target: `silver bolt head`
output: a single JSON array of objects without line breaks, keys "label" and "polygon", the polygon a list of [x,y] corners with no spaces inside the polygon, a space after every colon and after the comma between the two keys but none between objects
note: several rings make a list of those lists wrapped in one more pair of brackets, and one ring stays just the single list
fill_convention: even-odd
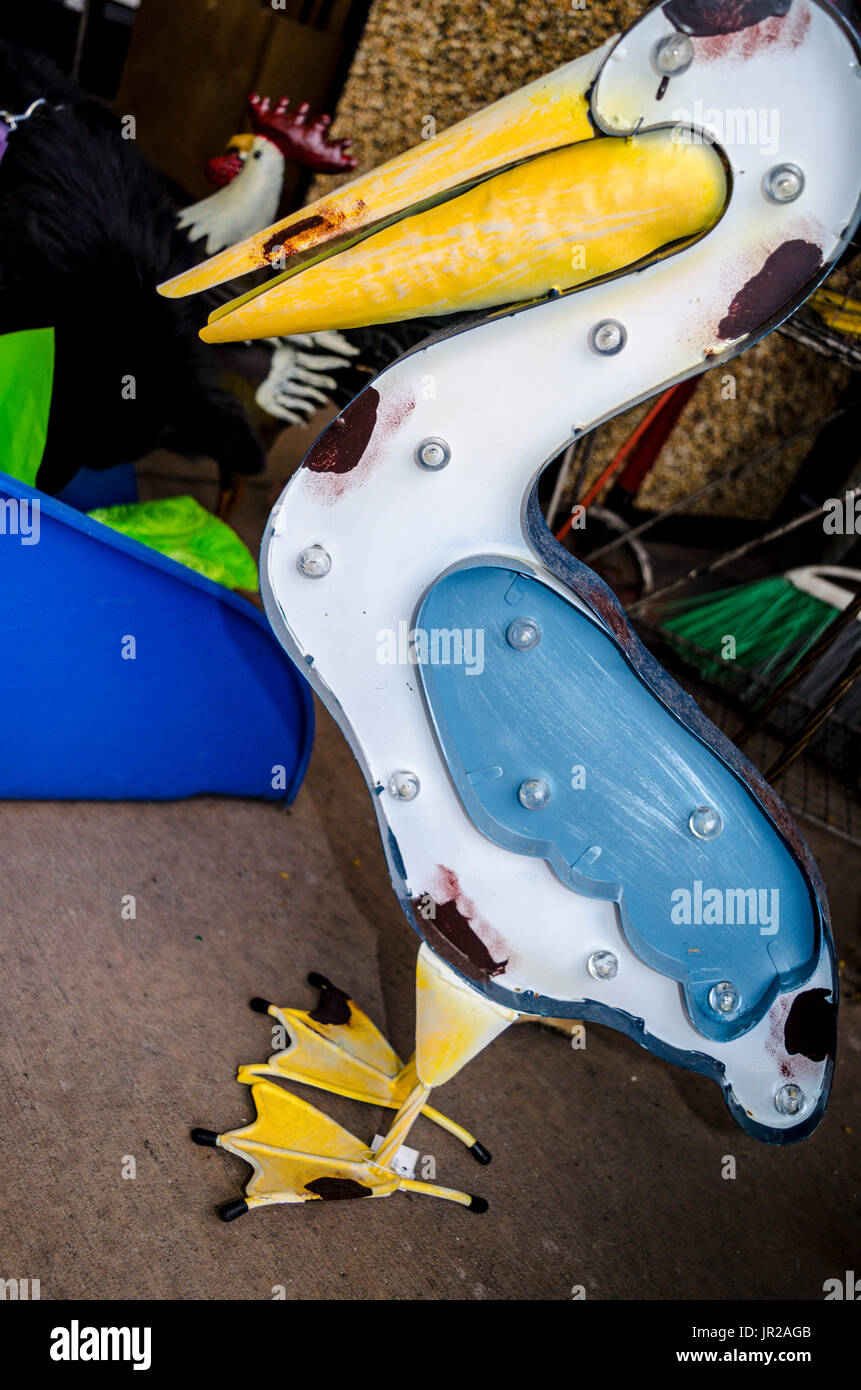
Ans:
[{"label": "silver bolt head", "polygon": [[606,950],[600,950],[591,953],[586,962],[588,972],[595,980],[605,980],[615,978],[618,973],[619,965],[618,959],[613,952]]},{"label": "silver bolt head", "polygon": [[524,781],[518,789],[518,799],[523,807],[530,810],[541,810],[551,801],[551,789],[549,783],[544,778],[532,778]]},{"label": "silver bolt head", "polygon": [[415,452],[415,461],[424,469],[431,471],[437,471],[447,466],[451,458],[451,448],[444,439],[437,437],[430,437],[421,441],[417,446]]},{"label": "silver bolt head", "polygon": [[683,33],[674,33],[663,38],[656,46],[654,53],[654,61],[658,72],[665,76],[679,75],[690,67],[694,56],[694,48],[690,37]]},{"label": "silver bolt head", "polygon": [[528,651],[535,647],[541,640],[541,630],[539,624],[532,618],[519,618],[512,621],[507,630],[507,640],[510,646],[520,651]]},{"label": "silver bolt head", "polygon": [[728,981],[721,981],[713,986],[709,994],[709,1005],[716,1013],[727,1016],[737,1012],[740,1002],[740,994],[735,985]]},{"label": "silver bolt head", "polygon": [[309,578],[321,578],[329,574],[332,567],[332,560],[328,551],[322,546],[317,543],[304,549],[297,557],[297,567],[300,573]]},{"label": "silver bolt head", "polygon": [[613,319],[606,319],[598,322],[591,329],[588,336],[589,345],[592,351],[599,355],[605,356],[616,355],[625,347],[627,340],[627,331],[622,323]]},{"label": "silver bolt head", "polygon": [[723,827],[721,816],[715,808],[708,806],[701,806],[694,809],[689,818],[689,827],[694,836],[700,839],[706,840],[715,838],[721,834]]},{"label": "silver bolt head", "polygon": [[414,772],[407,770],[397,770],[390,775],[387,786],[390,794],[397,800],[407,802],[413,800],[418,795],[420,788],[420,780]]},{"label": "silver bolt head", "polygon": [[780,1114],[792,1116],[802,1113],[806,1106],[806,1098],[801,1088],[794,1083],[787,1083],[779,1088],[774,1097],[775,1107]]},{"label": "silver bolt head", "polygon": [[798,166],[788,163],[775,166],[767,172],[763,179],[763,192],[769,201],[779,204],[789,203],[796,200],[803,191],[805,184],[804,174]]}]

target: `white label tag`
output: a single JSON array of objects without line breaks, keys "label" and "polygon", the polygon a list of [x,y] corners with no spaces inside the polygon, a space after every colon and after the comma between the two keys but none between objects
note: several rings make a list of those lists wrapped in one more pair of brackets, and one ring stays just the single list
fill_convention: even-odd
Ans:
[{"label": "white label tag", "polygon": [[[419,1151],[403,1144],[398,1150],[388,1166],[400,1176],[409,1179],[414,1179],[416,1166],[419,1155]],[[375,1135],[371,1145],[372,1152],[376,1153],[379,1149],[383,1142],[383,1136]]]}]

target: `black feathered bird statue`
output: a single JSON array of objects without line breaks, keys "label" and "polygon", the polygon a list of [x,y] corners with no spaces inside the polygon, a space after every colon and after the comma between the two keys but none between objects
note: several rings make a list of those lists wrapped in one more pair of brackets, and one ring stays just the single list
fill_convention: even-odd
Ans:
[{"label": "black feathered bird statue", "polygon": [[[291,111],[285,98],[274,104],[254,94],[248,99],[253,133],[235,138],[227,155],[210,161],[210,174],[222,187],[208,199],[181,210],[115,116],[42,55],[0,41],[0,93],[7,137],[0,167],[0,333],[51,326],[55,335],[54,387],[46,447],[36,483],[43,491],[58,493],[83,465],[95,471],[138,459],[159,446],[188,457],[207,456],[216,461],[224,497],[239,478],[264,469],[264,446],[239,401],[219,384],[225,366],[254,378],[260,350],[211,349],[200,342],[194,308],[158,297],[156,285],[196,265],[207,253],[255,232],[276,214],[286,159],[324,173],[355,167],[348,141],[330,139],[328,115],[309,119],[307,103]],[[325,335],[272,341],[270,370],[258,392],[260,408],[282,424],[304,423],[333,393],[343,404],[382,366],[403,350],[399,340],[381,352],[376,340],[369,344],[372,366],[357,366],[361,346]],[[208,297],[211,310],[231,296],[221,286]],[[337,392],[332,371],[351,368]]]},{"label": "black feathered bird statue", "polygon": [[0,90],[5,111],[22,114],[37,100],[41,104],[10,133],[0,168],[0,333],[51,326],[55,335],[55,378],[46,445],[37,483],[50,494],[63,489],[82,465],[98,470],[140,458],[160,445],[187,456],[209,456],[215,460],[224,486],[237,474],[259,473],[265,463],[261,445],[238,403],[218,386],[218,357],[198,342],[194,315],[182,304],[167,304],[154,293],[165,274],[194,265],[197,254],[176,223],[176,212],[158,176],[104,105],[90,99],[48,59],[16,46],[0,43]]}]

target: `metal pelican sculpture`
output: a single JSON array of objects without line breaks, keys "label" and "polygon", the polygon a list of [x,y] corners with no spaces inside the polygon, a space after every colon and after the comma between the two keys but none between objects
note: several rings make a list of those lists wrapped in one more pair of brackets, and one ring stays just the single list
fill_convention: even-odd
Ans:
[{"label": "metal pelican sculpture", "polygon": [[[255,1002],[283,1025],[286,1044],[265,1063],[239,1069],[255,1100],[257,1120],[227,1135],[195,1130],[197,1140],[239,1153],[254,1169],[243,1198],[221,1209],[226,1220],[261,1205],[421,1191],[483,1211],[483,1200],[409,1177],[403,1144],[420,1113],[453,1131],[483,1163],[490,1155],[466,1130],[429,1106],[429,1095],[520,1016],[581,1018],[614,1026],[666,1060],[714,1078],[743,1131],[777,1145],[808,1136],[822,1117],[832,1078],[838,988],[824,885],[798,827],[769,785],[644,649],[608,587],[553,540],[537,507],[536,478],[572,439],[683,378],[728,361],[774,328],[822,281],[858,227],[861,174],[855,138],[861,118],[860,40],[848,18],[825,0],[664,0],[624,34],[161,287],[176,297],[270,266],[276,277],[216,312],[201,336],[213,342],[325,330],[470,309],[476,312],[389,366],[323,432],[274,507],[262,545],[261,582],[270,624],[349,739],[373,798],[393,888],[418,936],[416,1055],[404,1065],[354,1002],[319,976],[320,1002],[308,1012]],[[279,1084],[291,1078],[396,1110],[377,1152]],[[765,109],[779,122],[779,149],[751,141],[744,114]]]}]

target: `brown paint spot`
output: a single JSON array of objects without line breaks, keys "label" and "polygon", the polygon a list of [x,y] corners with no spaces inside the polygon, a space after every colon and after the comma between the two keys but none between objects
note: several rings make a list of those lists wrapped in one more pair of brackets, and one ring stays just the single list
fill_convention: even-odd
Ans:
[{"label": "brown paint spot", "polygon": [[274,260],[285,260],[302,248],[300,244],[306,234],[317,228],[326,228],[330,235],[314,238],[320,246],[330,239],[333,234],[333,230],[325,217],[313,216],[292,224],[285,232],[277,230],[260,244],[261,266],[267,266]]},{"label": "brown paint spot", "polygon": [[785,1022],[789,1009],[789,1000],[782,995],[774,1003],[769,1013],[769,1035],[765,1042],[766,1050],[776,1063],[780,1075],[786,1080],[793,1079],[794,1074],[793,1064],[786,1053],[783,1043],[783,1034]]},{"label": "brown paint spot", "polygon": [[800,239],[794,239],[783,243],[769,255],[759,272],[752,276],[735,296],[727,312],[718,325],[718,337],[724,340],[732,340],[750,333],[762,326],[803,288],[822,266],[821,249],[813,243]]},{"label": "brown paint spot", "polygon": [[[316,215],[302,219],[290,225],[286,240],[288,244],[296,239],[301,235],[317,228],[330,226],[326,218],[322,216]],[[285,245],[285,236],[277,231],[262,244],[268,256],[278,253]]]},{"label": "brown paint spot", "polygon": [[352,1179],[324,1176],[305,1184],[305,1190],[314,1194],[325,1200],[348,1200],[362,1198],[371,1195],[372,1189]]},{"label": "brown paint spot", "polygon": [[258,250],[261,266],[266,267],[274,257],[286,258],[303,249],[302,243],[306,241],[309,233],[318,233],[312,239],[317,246],[323,246],[347,232],[352,223],[361,222],[361,213],[366,209],[364,201],[358,198],[349,213],[342,208],[325,204],[321,206],[320,212],[301,219],[282,229],[277,229],[267,238],[259,244]]},{"label": "brown paint spot", "polygon": [[412,412],[415,406],[415,401],[411,396],[404,394],[391,396],[386,403],[385,418],[381,419],[380,424],[387,437],[397,432]]},{"label": "brown paint spot", "polygon": [[[775,1000],[768,1014],[769,1033],[765,1041],[766,1051],[773,1060],[781,1077],[786,1081],[805,1082],[816,1086],[821,1073],[819,1064],[824,1058],[814,1060],[800,1051],[789,1049],[786,1044],[788,1020],[795,1003],[791,996],[782,995]],[[802,1018],[804,1013],[802,1005]]]},{"label": "brown paint spot", "polygon": [[[438,882],[433,892],[412,899],[411,906],[419,930],[437,954],[469,978],[481,983],[504,972],[511,959],[495,960],[492,951],[483,937],[478,934],[474,924],[480,925],[485,936],[493,939],[492,929],[480,918],[474,903],[464,895],[454,870],[438,865]],[[426,917],[420,909],[430,896],[434,904],[434,915]]]},{"label": "brown paint spot", "polygon": [[784,1038],[787,1053],[806,1057],[813,1061],[820,1062],[833,1055],[836,1049],[836,1007],[827,989],[812,989],[799,994],[794,1000],[786,1020]]},{"label": "brown paint spot", "polygon": [[371,439],[377,419],[380,396],[374,387],[367,387],[330,426],[312,448],[304,461],[304,467],[315,473],[344,474],[350,472],[360,462]]},{"label": "brown paint spot", "polygon": [[781,17],[788,13],[793,0],[671,0],[664,8],[665,15],[676,27],[696,36],[708,36],[728,34],[753,26],[770,17]]},{"label": "brown paint spot", "polygon": [[[797,48],[804,40],[810,25],[810,9],[802,0],[797,0],[784,12],[778,12],[776,0],[771,6],[761,5],[763,13],[760,19],[737,29],[716,29],[699,37],[696,30],[690,29],[696,38],[696,63],[706,63],[716,61],[742,64],[766,49],[775,54]],[[699,11],[700,5],[690,0],[690,8]],[[734,7],[722,6],[726,10]]]},{"label": "brown paint spot", "polygon": [[308,1015],[310,1019],[322,1025],[344,1025],[349,1023],[351,1016],[350,1000],[347,994],[326,980],[320,987],[322,992],[320,1000],[316,1006]]},{"label": "brown paint spot", "polygon": [[483,976],[492,976],[502,972],[508,962],[496,963],[485,944],[472,928],[469,921],[459,910],[454,900],[438,905],[434,922],[437,931],[441,933],[460,954],[464,955]]},{"label": "brown paint spot", "polygon": [[611,630],[624,645],[629,638],[630,630],[622,615],[615,605],[608,601],[604,594],[597,594],[594,601],[594,605],[599,614],[604,618]]},{"label": "brown paint spot", "polygon": [[347,490],[363,483],[384,456],[386,443],[397,433],[415,407],[415,400],[411,392],[397,381],[385,391],[372,386],[367,387],[332,424],[313,447],[303,465],[314,475],[314,489],[320,501],[334,504]]}]

